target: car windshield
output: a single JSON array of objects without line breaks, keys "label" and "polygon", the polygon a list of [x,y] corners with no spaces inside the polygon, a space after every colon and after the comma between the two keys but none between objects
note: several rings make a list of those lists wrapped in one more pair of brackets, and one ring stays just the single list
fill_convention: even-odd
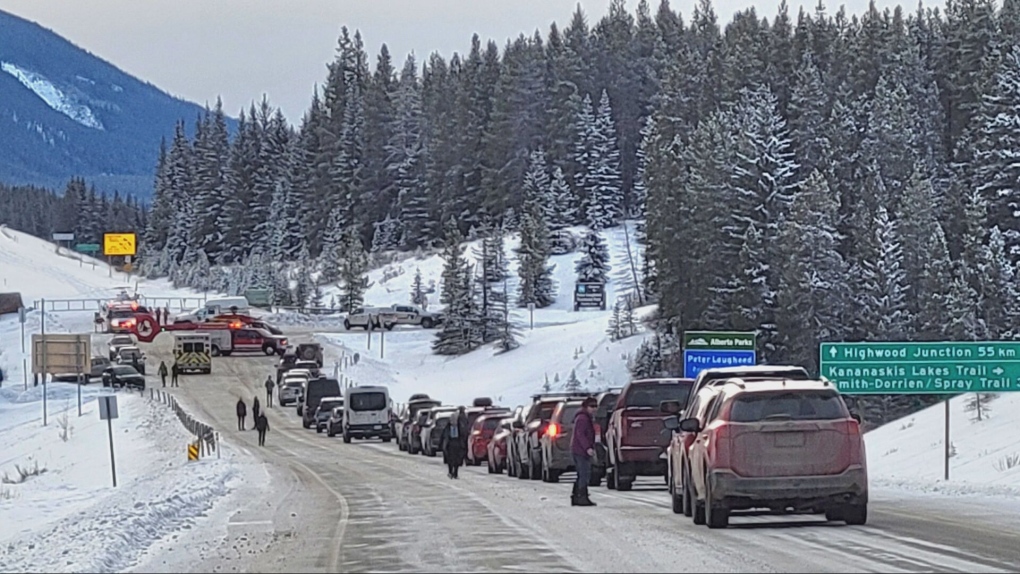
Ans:
[{"label": "car windshield", "polygon": [[111,343],[113,345],[129,345],[133,344],[133,339],[129,336],[116,336],[112,338]]},{"label": "car windshield", "polygon": [[387,398],[385,393],[381,392],[361,392],[359,393],[352,393],[350,397],[350,408],[354,411],[369,411],[382,410],[387,407]]},{"label": "car windshield", "polygon": [[771,420],[826,420],[847,418],[848,414],[844,404],[835,392],[812,391],[787,392],[772,393],[751,393],[738,396],[733,402],[729,418],[731,422],[745,423]]},{"label": "car windshield", "polygon": [[111,318],[129,318],[134,316],[134,311],[128,310],[113,310],[115,311],[110,311],[108,316]]},{"label": "car windshield", "polygon": [[500,419],[492,418],[487,418],[483,420],[482,427],[486,430],[493,430],[497,428],[500,423]]},{"label": "car windshield", "polygon": [[632,408],[651,408],[658,409],[662,401],[678,401],[682,404],[686,404],[693,382],[686,381],[675,383],[659,383],[636,386],[630,389],[626,398],[625,407]]},{"label": "car windshield", "polygon": [[320,411],[324,413],[330,413],[334,408],[338,407],[342,407],[345,403],[341,400],[321,400],[319,407]]},{"label": "car windshield", "polygon": [[138,373],[134,368],[126,366],[118,366],[113,368],[113,373],[117,375],[133,375]]}]

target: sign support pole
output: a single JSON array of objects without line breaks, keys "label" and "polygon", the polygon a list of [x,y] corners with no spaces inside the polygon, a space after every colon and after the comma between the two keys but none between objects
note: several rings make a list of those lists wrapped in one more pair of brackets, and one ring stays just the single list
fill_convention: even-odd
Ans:
[{"label": "sign support pole", "polygon": [[383,330],[380,330],[380,359],[384,358],[384,339],[385,329],[381,329]]},{"label": "sign support pole", "polygon": [[26,342],[25,325],[26,319],[25,315],[26,311],[23,307],[20,311],[21,343],[21,347],[23,358],[23,379],[25,392],[28,388],[27,381],[27,359]]},{"label": "sign support pole", "polygon": [[47,379],[48,366],[46,352],[47,346],[45,340],[45,299],[43,298],[40,303],[42,308],[41,315],[42,360],[41,365],[42,365],[43,405],[43,425],[47,426]]},{"label": "sign support pole", "polygon": [[945,402],[945,449],[944,472],[944,480],[948,482],[950,475],[950,450],[951,446],[950,439],[950,407],[951,399],[947,398]]},{"label": "sign support pole", "polygon": [[112,428],[112,418],[107,418],[108,426],[108,432],[110,449],[112,477],[113,487],[117,487],[114,447]]}]

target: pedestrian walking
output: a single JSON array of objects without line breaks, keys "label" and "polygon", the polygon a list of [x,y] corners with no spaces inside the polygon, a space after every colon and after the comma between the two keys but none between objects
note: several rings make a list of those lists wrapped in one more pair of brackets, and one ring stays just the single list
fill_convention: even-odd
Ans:
[{"label": "pedestrian walking", "polygon": [[169,324],[169,310],[168,305],[163,308],[163,316],[164,324]]},{"label": "pedestrian walking", "polygon": [[157,325],[161,326],[163,324],[161,318],[161,309],[157,307],[154,312],[154,314],[156,321]]},{"label": "pedestrian walking", "polygon": [[168,370],[165,361],[161,361],[158,371],[158,373],[161,378],[162,383],[162,387],[166,388],[166,379],[168,374]]},{"label": "pedestrian walking", "polygon": [[440,441],[440,447],[444,454],[444,460],[448,467],[448,478],[459,479],[459,468],[463,464],[466,452],[466,446],[468,430],[467,425],[467,417],[463,406],[456,413],[451,416],[450,422],[443,430]]},{"label": "pedestrian walking", "polygon": [[592,459],[595,453],[595,435],[593,419],[598,404],[596,398],[588,397],[582,403],[582,407],[575,416],[571,445],[571,451],[576,470],[576,478],[572,493],[571,506],[597,506],[589,497],[588,487],[591,475]]},{"label": "pedestrian walking", "polygon": [[275,387],[275,384],[271,376],[267,376],[265,383],[266,392],[267,396],[267,408],[272,408],[273,400],[273,391]]},{"label": "pedestrian walking", "polygon": [[253,420],[257,420],[260,415],[261,411],[261,407],[259,401],[256,395],[254,398],[252,406]]},{"label": "pedestrian walking", "polygon": [[238,430],[241,431],[247,430],[245,428],[245,421],[247,413],[247,407],[243,399],[239,398],[236,407],[236,412],[238,419]]},{"label": "pedestrian walking", "polygon": [[270,430],[268,420],[264,413],[256,417],[255,424],[256,429],[258,432],[258,442],[259,446],[264,446],[266,433]]},{"label": "pedestrian walking", "polygon": [[178,381],[179,371],[180,373],[180,368],[176,360],[175,360],[172,366],[171,371],[171,387],[179,387]]}]

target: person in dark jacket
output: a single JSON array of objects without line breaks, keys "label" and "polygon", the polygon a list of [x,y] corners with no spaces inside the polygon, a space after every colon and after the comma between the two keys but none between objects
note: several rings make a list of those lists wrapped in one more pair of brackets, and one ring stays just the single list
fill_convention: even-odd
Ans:
[{"label": "person in dark jacket", "polygon": [[267,378],[264,384],[266,389],[267,397],[267,408],[272,408],[273,400],[273,392],[275,385],[273,381],[271,376],[267,376]]},{"label": "person in dark jacket", "polygon": [[443,430],[440,441],[440,447],[444,454],[444,460],[448,467],[448,477],[452,479],[459,479],[459,467],[463,464],[466,453],[467,435],[469,431],[467,417],[463,406],[451,416],[450,422]]},{"label": "person in dark jacket", "polygon": [[258,432],[258,442],[259,446],[264,446],[266,433],[270,430],[267,418],[263,412],[255,419],[255,427]]},{"label": "person in dark jacket", "polygon": [[243,431],[245,430],[245,421],[247,413],[247,407],[243,399],[239,398],[236,407],[236,412],[238,419],[238,430]]},{"label": "person in dark jacket", "polygon": [[159,366],[158,373],[161,378],[162,383],[162,387],[166,387],[166,379],[168,374],[168,370],[166,365],[164,361],[161,361],[160,368]]},{"label": "person in dark jacket", "polygon": [[180,373],[180,368],[178,364],[175,359],[175,361],[172,366],[171,371],[171,387],[179,387],[178,381],[179,371]]},{"label": "person in dark jacket", "polygon": [[589,497],[588,488],[591,472],[595,443],[595,435],[593,417],[598,405],[596,398],[590,397],[583,401],[582,407],[575,416],[571,445],[571,450],[576,470],[576,478],[571,500],[571,506],[597,506]]},{"label": "person in dark jacket", "polygon": [[260,415],[261,409],[260,403],[257,396],[254,398],[252,406],[253,420],[257,421]]}]

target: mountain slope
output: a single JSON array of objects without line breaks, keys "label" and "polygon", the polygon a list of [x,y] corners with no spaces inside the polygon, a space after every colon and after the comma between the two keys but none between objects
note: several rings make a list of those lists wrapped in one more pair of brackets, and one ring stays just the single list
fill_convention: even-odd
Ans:
[{"label": "mountain slope", "polygon": [[202,110],[200,106],[171,96],[152,85],[136,79],[47,29],[6,12],[0,11],[0,181],[12,184],[31,184],[61,189],[72,175],[82,176],[102,189],[115,190],[144,197],[150,195],[160,139],[172,136],[175,122],[183,118],[190,127]]}]

